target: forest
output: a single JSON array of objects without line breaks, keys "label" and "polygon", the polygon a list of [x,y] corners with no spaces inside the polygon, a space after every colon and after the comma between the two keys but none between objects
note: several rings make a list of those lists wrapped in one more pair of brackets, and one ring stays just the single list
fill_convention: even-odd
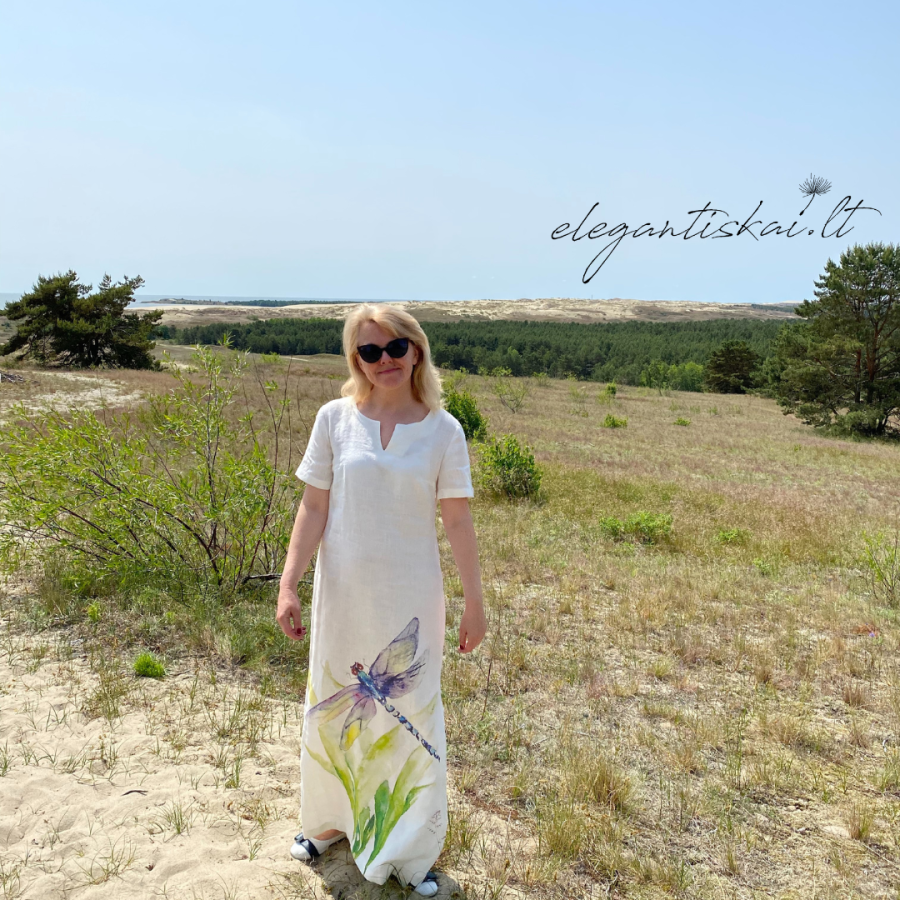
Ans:
[{"label": "forest", "polygon": [[[552,377],[574,376],[582,380],[638,384],[651,362],[660,361],[674,367],[690,363],[703,365],[714,350],[728,340],[744,341],[763,359],[769,356],[770,348],[783,323],[779,321],[718,319],[677,323],[625,322],[591,324],[525,321],[421,322],[429,339],[434,363],[445,369],[490,370],[503,367],[516,376],[545,373]],[[233,347],[258,353],[277,353],[282,355],[341,354],[342,321],[334,319],[271,319],[242,324],[214,324],[177,329],[171,326],[158,326],[155,336],[182,344],[214,344],[230,333]]]}]

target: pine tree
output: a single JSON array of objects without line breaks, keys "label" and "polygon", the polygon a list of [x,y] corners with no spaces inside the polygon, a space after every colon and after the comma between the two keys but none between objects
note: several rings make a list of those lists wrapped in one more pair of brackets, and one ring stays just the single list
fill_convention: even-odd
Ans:
[{"label": "pine tree", "polygon": [[880,435],[892,430],[891,420],[900,410],[900,246],[874,243],[863,246],[856,245],[841,254],[839,265],[828,259],[824,273],[815,283],[815,301],[806,301],[795,310],[806,322],[782,330],[773,351],[781,374],[774,391],[785,412],[795,412],[806,424],[837,427],[844,432],[865,435]]},{"label": "pine tree", "polygon": [[710,355],[705,368],[705,380],[709,390],[719,393],[744,393],[754,384],[754,375],[760,361],[759,357],[746,341],[730,340],[725,342]]},{"label": "pine tree", "polygon": [[157,311],[140,315],[124,312],[144,280],[137,276],[114,283],[106,274],[93,294],[91,285],[79,284],[77,273],[71,270],[48,278],[40,275],[31,291],[6,307],[5,317],[19,323],[16,334],[0,348],[0,356],[22,351],[22,356],[44,362],[80,367],[94,366],[145,369],[159,369],[159,363],[149,354],[155,345],[150,339],[150,333],[164,313]]}]

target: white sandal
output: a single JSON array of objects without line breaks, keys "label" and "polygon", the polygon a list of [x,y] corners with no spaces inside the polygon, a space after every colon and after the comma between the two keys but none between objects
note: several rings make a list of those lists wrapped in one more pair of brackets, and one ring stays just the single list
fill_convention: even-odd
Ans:
[{"label": "white sandal", "polygon": [[294,842],[290,850],[291,857],[300,861],[309,861],[318,857],[332,844],[342,839],[345,836],[342,834],[330,839],[324,840],[320,840],[305,838],[302,832],[295,837]]},{"label": "white sandal", "polygon": [[413,890],[417,895],[428,897],[432,897],[438,893],[439,887],[437,875],[433,872],[429,871],[425,877]]}]

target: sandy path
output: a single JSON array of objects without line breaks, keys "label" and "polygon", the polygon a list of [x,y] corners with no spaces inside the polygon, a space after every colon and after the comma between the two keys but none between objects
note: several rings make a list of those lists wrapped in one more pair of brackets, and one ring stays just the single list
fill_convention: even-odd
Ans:
[{"label": "sandy path", "polygon": [[[298,826],[299,758],[302,706],[295,698],[268,699],[234,674],[202,668],[170,673],[164,681],[135,678],[126,665],[55,636],[27,634],[0,618],[0,899],[91,900],[102,898],[191,898],[400,897],[408,894],[393,883],[379,889],[364,882],[352,863],[346,841],[333,846],[315,868],[291,860],[287,851]],[[443,875],[440,897],[449,897],[459,884]]]},{"label": "sandy path", "polygon": [[141,391],[129,391],[120,384],[101,375],[84,375],[63,371],[29,371],[21,372],[26,379],[25,385],[12,385],[13,391],[7,386],[0,398],[0,426],[5,422],[4,415],[9,408],[21,402],[29,413],[50,410],[64,412],[72,408],[84,410],[98,409],[104,406],[135,406],[145,398]]}]

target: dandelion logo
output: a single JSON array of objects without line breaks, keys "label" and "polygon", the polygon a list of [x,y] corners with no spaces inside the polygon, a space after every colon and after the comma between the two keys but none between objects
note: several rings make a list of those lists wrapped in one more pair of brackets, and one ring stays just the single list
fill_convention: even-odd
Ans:
[{"label": "dandelion logo", "polygon": [[823,195],[829,192],[831,188],[831,183],[825,179],[811,174],[804,182],[800,184],[799,188],[803,196],[809,196],[809,201],[806,206],[800,213],[801,216],[808,208],[815,196],[819,195]]}]

